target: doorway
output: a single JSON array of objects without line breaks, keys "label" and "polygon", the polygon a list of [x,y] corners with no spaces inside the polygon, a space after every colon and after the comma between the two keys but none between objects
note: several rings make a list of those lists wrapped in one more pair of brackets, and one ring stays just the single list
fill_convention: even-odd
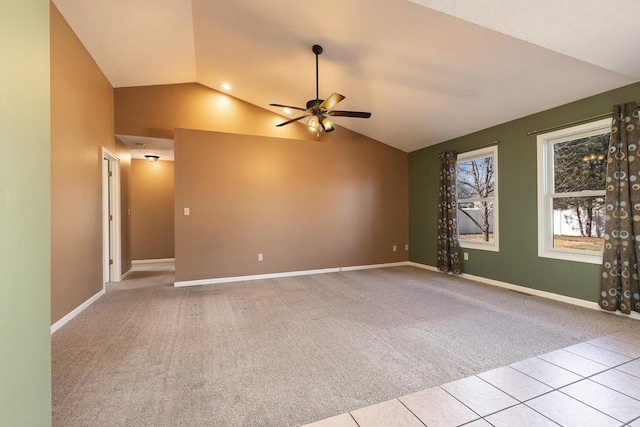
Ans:
[{"label": "doorway", "polygon": [[102,150],[102,213],[103,235],[103,290],[108,282],[118,282],[121,278],[121,223],[120,200],[120,162],[118,156],[103,147]]}]

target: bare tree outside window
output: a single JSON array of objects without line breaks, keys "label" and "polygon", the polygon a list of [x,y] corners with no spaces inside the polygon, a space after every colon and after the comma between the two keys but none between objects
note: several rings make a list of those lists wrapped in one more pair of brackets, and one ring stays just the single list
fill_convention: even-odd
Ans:
[{"label": "bare tree outside window", "polygon": [[[461,240],[471,240],[487,242],[491,242],[493,238],[493,219],[495,188],[495,166],[494,155],[467,160],[458,161],[457,170],[458,209],[461,214],[459,223],[459,236]],[[470,225],[466,227],[462,226],[465,222]]]}]

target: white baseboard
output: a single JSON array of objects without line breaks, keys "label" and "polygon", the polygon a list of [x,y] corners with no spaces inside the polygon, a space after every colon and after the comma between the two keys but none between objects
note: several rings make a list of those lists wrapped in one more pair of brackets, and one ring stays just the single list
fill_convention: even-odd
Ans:
[{"label": "white baseboard", "polygon": [[[470,274],[462,273],[458,277],[494,286],[512,290],[523,293],[566,303],[578,306],[600,311],[611,314],[616,314],[635,319],[640,321],[640,313],[634,312],[628,315],[618,312],[612,312],[601,309],[598,303],[567,296],[509,283]],[[436,272],[440,272],[436,267],[428,265],[413,262],[409,262],[408,265]]]},{"label": "white baseboard", "polygon": [[129,275],[133,272],[133,268],[128,269],[125,273],[121,275],[120,280],[121,281],[123,280]]},{"label": "white baseboard", "polygon": [[104,288],[90,298],[58,321],[51,325],[51,335],[79,314],[103,295],[105,294]]},{"label": "white baseboard", "polygon": [[409,260],[408,265],[423,269],[436,272],[440,272],[439,271],[436,267],[424,264],[423,264],[410,261]]},{"label": "white baseboard", "polygon": [[175,258],[164,258],[162,259],[153,259],[137,260],[133,260],[131,261],[132,265],[144,264],[165,263],[171,262],[175,262]]},{"label": "white baseboard", "polygon": [[298,271],[275,273],[244,276],[239,276],[209,279],[205,279],[186,281],[179,281],[174,283],[175,288],[176,287],[199,286],[204,285],[233,282],[266,279],[299,276],[304,275],[321,274],[368,269],[402,266],[409,265],[408,260],[404,262],[400,262],[383,264],[356,266],[339,267],[313,270]]},{"label": "white baseboard", "polygon": [[401,266],[405,266],[409,265],[407,260],[403,262],[400,262],[380,264],[371,265],[355,266],[343,267],[339,268],[339,271],[352,271],[369,269],[382,268]]}]

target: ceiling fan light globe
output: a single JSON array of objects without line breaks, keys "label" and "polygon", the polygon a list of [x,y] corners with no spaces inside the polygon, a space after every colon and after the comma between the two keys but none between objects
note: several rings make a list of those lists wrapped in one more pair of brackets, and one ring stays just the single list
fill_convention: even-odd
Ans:
[{"label": "ceiling fan light globe", "polygon": [[317,116],[315,115],[314,115],[309,119],[308,124],[309,127],[314,129],[318,127],[319,123],[319,120]]},{"label": "ceiling fan light globe", "polygon": [[327,118],[324,118],[322,121],[322,126],[325,132],[330,132],[334,130],[334,126],[332,122]]}]

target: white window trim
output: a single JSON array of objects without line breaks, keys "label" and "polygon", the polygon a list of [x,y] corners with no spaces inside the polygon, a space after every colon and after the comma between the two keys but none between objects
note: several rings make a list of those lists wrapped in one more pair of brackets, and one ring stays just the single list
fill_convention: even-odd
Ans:
[{"label": "white window trim", "polygon": [[[494,243],[486,242],[472,242],[461,239],[458,234],[459,245],[461,248],[474,249],[499,252],[499,227],[498,204],[498,148],[496,145],[489,147],[458,154],[457,158],[457,162],[463,162],[475,160],[491,156],[494,158],[494,186],[493,207],[494,229],[493,233]],[[473,199],[463,199],[466,201],[473,201]],[[458,211],[458,216],[461,214]]]},{"label": "white window trim", "polygon": [[[611,130],[611,118],[604,119],[543,134],[537,135],[537,183],[538,195],[537,199],[538,207],[538,256],[540,257],[596,264],[602,264],[602,253],[598,252],[553,248],[553,211],[551,207],[551,201],[553,178],[548,167],[553,166],[553,152],[551,148],[554,143],[587,137],[600,134]],[[596,195],[603,195],[604,191],[583,191],[579,194],[585,196]]]}]

